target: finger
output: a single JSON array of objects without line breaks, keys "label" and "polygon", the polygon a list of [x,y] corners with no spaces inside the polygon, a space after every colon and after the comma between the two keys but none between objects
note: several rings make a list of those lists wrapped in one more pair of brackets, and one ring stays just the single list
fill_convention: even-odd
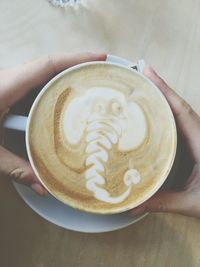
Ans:
[{"label": "finger", "polygon": [[1,158],[0,167],[0,177],[3,177],[13,179],[19,183],[26,184],[24,185],[29,185],[34,191],[40,195],[46,195],[47,193],[46,189],[41,185],[34,173],[29,163],[23,159],[15,155],[4,148],[0,146],[0,160]]},{"label": "finger", "polygon": [[145,66],[144,71],[145,76],[147,76],[162,92],[165,96],[174,114],[177,125],[180,130],[181,133],[185,139],[190,149],[195,160],[200,161],[200,144],[199,140],[200,132],[200,118],[193,110],[190,106],[164,82],[164,80],[160,78],[152,68],[148,66]]},{"label": "finger", "polygon": [[160,192],[154,195],[154,196],[144,203],[136,208],[132,209],[129,213],[134,216],[139,215],[143,213],[150,212],[165,212],[176,213],[180,213],[184,214],[187,204],[184,203],[184,200],[182,192]]},{"label": "finger", "polygon": [[45,83],[58,73],[65,69],[77,64],[85,62],[94,61],[103,61],[107,58],[105,54],[83,53],[70,56],[64,54],[56,55],[49,56],[38,60],[15,67],[15,68],[3,71],[0,74],[1,81],[0,96],[1,102],[4,106],[4,110],[5,109],[13,104],[21,98],[32,89],[37,87]]}]

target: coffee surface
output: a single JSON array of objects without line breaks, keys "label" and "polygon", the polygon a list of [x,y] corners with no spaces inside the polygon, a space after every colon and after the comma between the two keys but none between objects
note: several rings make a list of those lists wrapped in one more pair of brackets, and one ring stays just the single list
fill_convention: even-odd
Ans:
[{"label": "coffee surface", "polygon": [[135,206],[143,201],[162,184],[172,165],[176,148],[176,129],[172,113],[164,97],[156,87],[136,72],[114,65],[102,63],[93,63],[86,66],[81,66],[64,74],[53,82],[48,89],[41,94],[31,113],[31,118],[28,131],[29,149],[34,169],[42,182],[52,194],[62,201],[74,207],[91,212],[104,213],[113,213],[123,211]]}]

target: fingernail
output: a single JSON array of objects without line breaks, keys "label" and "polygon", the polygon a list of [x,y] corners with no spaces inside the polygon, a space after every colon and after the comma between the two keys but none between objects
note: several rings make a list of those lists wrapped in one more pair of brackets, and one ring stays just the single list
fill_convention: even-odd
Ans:
[{"label": "fingernail", "polygon": [[98,57],[107,58],[107,54],[103,52],[102,53],[98,52],[100,53],[95,52],[91,52],[91,54]]},{"label": "fingernail", "polygon": [[33,183],[31,186],[31,187],[33,190],[34,191],[41,196],[45,196],[49,193],[47,191],[41,184],[37,183]]},{"label": "fingernail", "polygon": [[131,210],[130,213],[131,216],[137,216],[141,215],[145,213],[145,207],[141,206],[143,207],[137,207]]},{"label": "fingernail", "polygon": [[94,55],[106,55],[106,53],[104,52],[87,52],[90,53]]},{"label": "fingernail", "polygon": [[143,73],[148,75],[150,73],[156,74],[155,70],[150,66],[149,65],[145,65],[143,71]]}]

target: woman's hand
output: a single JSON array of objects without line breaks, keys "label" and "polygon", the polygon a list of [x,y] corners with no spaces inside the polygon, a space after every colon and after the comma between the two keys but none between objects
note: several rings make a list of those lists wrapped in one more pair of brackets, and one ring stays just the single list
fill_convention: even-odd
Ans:
[{"label": "woman's hand", "polygon": [[165,96],[173,112],[176,122],[178,128],[188,149],[190,154],[192,157],[194,162],[192,171],[185,184],[181,187],[179,191],[173,191],[159,192],[157,193],[147,201],[138,207],[132,210],[130,214],[136,215],[140,214],[144,212],[168,212],[177,213],[189,216],[200,218],[200,118],[184,100],[180,97],[157,75],[153,69],[148,66],[146,66],[144,70],[144,74],[160,89]]},{"label": "woman's hand", "polygon": [[[10,107],[19,100],[24,97],[27,93],[49,81],[51,78],[61,71],[67,68],[80,63],[91,61],[102,61],[106,59],[106,55],[100,54],[85,53],[83,54],[77,54],[72,56],[60,55],[56,55],[41,59],[28,63],[22,65],[15,68],[0,71],[0,119],[3,119],[4,115],[8,112]],[[4,178],[13,179],[18,182],[25,184],[31,187],[34,191],[40,195],[45,195],[47,192],[40,183],[34,173],[28,161],[25,160],[15,155],[4,148],[5,147],[0,146],[0,178]]]}]

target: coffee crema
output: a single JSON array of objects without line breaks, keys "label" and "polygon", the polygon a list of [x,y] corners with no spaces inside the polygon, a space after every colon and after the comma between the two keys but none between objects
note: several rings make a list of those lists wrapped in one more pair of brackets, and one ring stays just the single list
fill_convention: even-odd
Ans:
[{"label": "coffee crema", "polygon": [[153,84],[133,70],[129,70],[116,65],[101,62],[82,65],[65,73],[59,78],[54,80],[39,97],[31,112],[28,135],[29,149],[33,167],[38,177],[47,189],[57,198],[65,203],[82,210],[98,213],[117,213],[135,207],[153,194],[164,181],[170,170],[174,159],[176,148],[176,129],[174,119],[170,109],[163,95]]}]

